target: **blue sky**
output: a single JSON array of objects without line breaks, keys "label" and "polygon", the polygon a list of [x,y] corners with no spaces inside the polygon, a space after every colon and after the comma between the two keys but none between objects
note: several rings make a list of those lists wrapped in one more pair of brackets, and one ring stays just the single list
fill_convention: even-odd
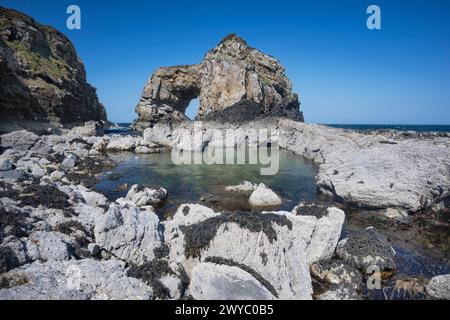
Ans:
[{"label": "blue sky", "polygon": [[[450,0],[386,1],[345,0],[289,1],[252,1],[234,0],[198,1],[178,0],[164,1],[50,0],[0,0],[0,5],[16,9],[32,16],[40,23],[52,25],[67,35],[73,42],[86,67],[89,82],[97,88],[100,99],[107,109],[110,120],[117,122],[130,122],[136,117],[134,110],[146,81],[154,70],[161,66],[199,63],[205,53],[229,33],[236,33],[245,39],[250,45],[278,58],[285,66],[288,77],[292,80],[294,89],[300,96],[306,121],[314,123],[395,124],[450,124]],[[66,7],[72,4],[80,5],[82,12],[82,30],[71,30],[66,29]],[[373,3],[379,5],[382,13],[382,29],[370,31],[366,27],[366,8]]]}]

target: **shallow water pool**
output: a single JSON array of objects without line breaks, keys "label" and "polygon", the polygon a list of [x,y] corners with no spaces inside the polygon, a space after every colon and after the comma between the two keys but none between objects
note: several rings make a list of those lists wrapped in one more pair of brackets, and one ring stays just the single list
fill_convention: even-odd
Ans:
[{"label": "shallow water pool", "polygon": [[314,178],[319,168],[312,162],[287,151],[279,150],[279,170],[277,174],[272,176],[262,176],[260,171],[261,165],[209,165],[205,164],[189,165],[174,165],[170,153],[144,155],[120,154],[108,156],[110,159],[119,164],[111,171],[103,173],[101,180],[95,188],[105,194],[109,199],[113,200],[126,195],[128,189],[134,184],[142,184],[154,187],[163,187],[168,190],[169,198],[164,210],[171,212],[181,203],[203,203],[217,209],[226,210],[251,210],[248,204],[249,194],[241,194],[226,192],[224,186],[235,185],[245,180],[255,183],[264,183],[279,195],[283,200],[283,205],[273,209],[284,210],[292,210],[300,201],[315,201],[317,197],[317,191]]}]

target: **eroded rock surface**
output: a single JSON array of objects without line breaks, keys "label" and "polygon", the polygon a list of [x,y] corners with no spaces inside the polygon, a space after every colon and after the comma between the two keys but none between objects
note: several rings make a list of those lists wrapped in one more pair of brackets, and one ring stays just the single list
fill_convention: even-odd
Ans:
[{"label": "eroded rock surface", "polygon": [[63,125],[71,126],[92,120],[101,121],[106,121],[106,111],[99,101],[95,89],[86,82],[86,74],[84,66],[80,60],[72,44],[66,36],[49,26],[41,25],[28,16],[10,9],[0,8],[0,111],[1,115],[0,124],[0,132],[9,132],[24,128],[38,132],[46,132],[50,128],[57,129]]},{"label": "eroded rock surface", "polygon": [[89,259],[75,261],[53,262],[44,263],[38,262],[33,263],[0,276],[4,287],[0,289],[0,300],[6,300],[148,300],[152,298],[152,289],[138,279],[126,276],[125,263],[115,260],[101,262]]},{"label": "eroded rock surface", "polygon": [[193,298],[197,300],[272,300],[276,297],[261,283],[250,274],[244,270],[236,266],[229,266],[210,263],[201,263],[194,268],[192,272],[192,276],[190,288]]},{"label": "eroded rock surface", "polygon": [[292,92],[292,86],[285,74],[284,67],[276,59],[248,46],[246,42],[235,35],[229,35],[215,48],[208,52],[203,61],[199,65],[166,67],[157,70],[146,85],[139,104],[136,109],[139,116],[134,126],[137,130],[142,130],[162,120],[171,121],[179,121],[187,119],[184,113],[191,100],[198,97],[200,103],[197,119],[212,119],[217,117],[225,121],[235,121],[252,120],[263,115],[285,116],[303,121],[303,115],[299,110],[300,106],[297,95]]},{"label": "eroded rock surface", "polygon": [[184,265],[188,275],[200,261],[209,261],[230,266],[243,265],[258,273],[257,278],[265,279],[276,290],[273,294],[281,299],[311,299],[312,289],[309,271],[309,264],[322,259],[329,259],[333,253],[339,238],[344,220],[344,214],[340,209],[330,208],[328,213],[320,219],[312,216],[296,216],[290,212],[244,213],[218,214],[204,207],[181,206],[174,219],[165,222],[165,239],[170,248],[170,259]]}]

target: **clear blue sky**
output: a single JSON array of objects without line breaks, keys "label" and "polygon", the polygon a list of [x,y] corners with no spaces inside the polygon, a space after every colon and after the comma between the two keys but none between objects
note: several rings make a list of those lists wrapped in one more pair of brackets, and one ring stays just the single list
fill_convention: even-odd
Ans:
[{"label": "clear blue sky", "polygon": [[[16,9],[32,16],[40,23],[52,25],[67,35],[73,42],[86,66],[89,82],[97,88],[99,97],[106,107],[111,121],[128,122],[135,118],[134,110],[146,81],[154,70],[161,66],[199,63],[205,53],[229,33],[237,33],[253,46],[278,58],[285,66],[295,91],[299,93],[307,122],[323,123],[390,124],[450,124],[450,0],[422,0],[368,1],[362,0],[308,1],[260,0],[256,1],[230,0],[199,1],[177,0],[164,1],[48,0],[0,0],[0,5]],[[66,9],[69,4],[78,4],[82,11],[82,31],[71,31],[66,28]],[[382,12],[382,31],[371,31],[366,28],[366,8],[371,4],[380,5]]]}]

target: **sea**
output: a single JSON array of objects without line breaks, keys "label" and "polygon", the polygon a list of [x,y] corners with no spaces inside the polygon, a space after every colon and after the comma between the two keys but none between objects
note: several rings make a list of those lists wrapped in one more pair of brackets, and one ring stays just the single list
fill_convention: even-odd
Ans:
[{"label": "sea", "polygon": [[[414,131],[419,132],[450,132],[450,125],[415,125],[393,124],[386,125],[384,124],[324,124],[332,127],[339,128],[355,130],[359,131],[382,130]],[[117,123],[116,126],[110,128],[106,133],[126,134],[131,126],[131,123]]]}]

